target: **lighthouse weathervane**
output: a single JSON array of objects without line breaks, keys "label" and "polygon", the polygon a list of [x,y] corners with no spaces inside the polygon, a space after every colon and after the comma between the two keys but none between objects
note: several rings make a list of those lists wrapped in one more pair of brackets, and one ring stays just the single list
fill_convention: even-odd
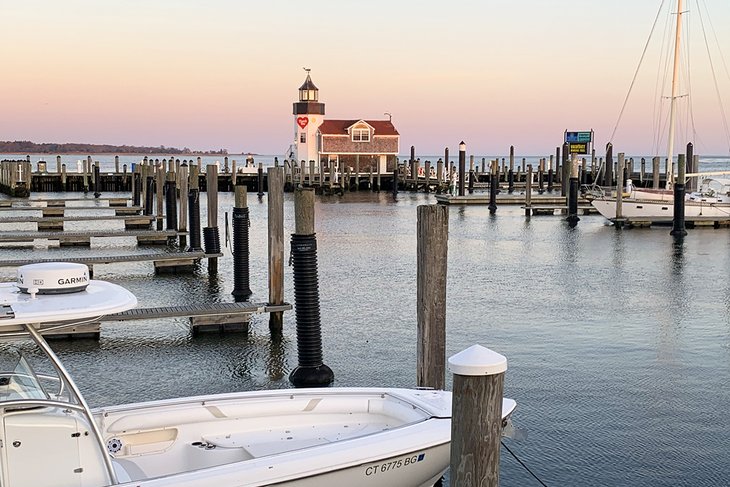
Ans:
[{"label": "lighthouse weathervane", "polygon": [[318,166],[319,160],[316,137],[317,130],[322,123],[325,112],[324,103],[318,102],[318,89],[312,81],[310,76],[311,68],[303,67],[307,74],[306,79],[299,89],[299,101],[294,103],[293,107],[295,138],[293,146],[295,149],[294,159],[298,161],[304,161],[308,163],[312,160]]}]

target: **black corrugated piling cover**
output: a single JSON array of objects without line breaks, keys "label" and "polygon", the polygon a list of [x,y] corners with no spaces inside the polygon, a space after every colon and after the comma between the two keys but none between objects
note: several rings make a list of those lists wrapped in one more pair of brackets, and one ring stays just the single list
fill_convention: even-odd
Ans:
[{"label": "black corrugated piling cover", "polygon": [[294,369],[290,375],[290,382],[297,387],[313,387],[331,384],[334,379],[334,375],[331,369],[323,363],[319,299],[316,245],[315,235],[301,235],[293,234],[291,242],[291,259],[293,271],[295,302],[296,328],[298,351],[298,367]]},{"label": "black corrugated piling cover", "polygon": [[101,196],[100,189],[100,170],[99,165],[94,165],[94,194],[95,198],[99,198]]},{"label": "black corrugated piling cover", "polygon": [[[219,231],[217,226],[212,227],[203,227],[203,233],[204,245],[206,254],[217,254],[221,252]],[[217,273],[217,258],[212,258],[208,260],[208,267],[209,273]]]},{"label": "black corrugated piling cover", "polygon": [[199,189],[190,189],[188,194],[189,226],[190,246],[188,250],[191,252],[199,252],[203,250],[201,246],[200,206],[200,193]]},{"label": "black corrugated piling cover", "polygon": [[232,215],[233,239],[234,286],[232,294],[237,300],[247,300],[252,294],[250,287],[249,258],[250,253],[249,246],[249,231],[250,221],[248,208],[234,207]]},{"label": "black corrugated piling cover", "polygon": [[146,182],[145,200],[144,215],[152,215],[153,208],[154,192],[154,178],[148,175]]},{"label": "black corrugated piling cover", "polygon": [[669,234],[678,237],[684,237],[687,233],[685,227],[685,183],[684,185],[686,171],[685,154],[678,154],[678,174],[673,187],[674,194],[673,217],[673,227]]},{"label": "black corrugated piling cover", "polygon": [[132,196],[132,206],[140,206],[141,200],[141,174],[136,172],[133,174],[134,180],[134,190]]},{"label": "black corrugated piling cover", "polygon": [[176,183],[173,179],[169,181],[166,181],[165,199],[166,207],[165,211],[166,213],[166,226],[167,230],[178,230],[177,211],[177,194]]},{"label": "black corrugated piling cover", "polygon": [[580,219],[578,216],[578,201],[579,185],[579,181],[578,177],[573,177],[571,176],[569,180],[568,209],[568,215],[567,220],[570,227],[575,227]]}]

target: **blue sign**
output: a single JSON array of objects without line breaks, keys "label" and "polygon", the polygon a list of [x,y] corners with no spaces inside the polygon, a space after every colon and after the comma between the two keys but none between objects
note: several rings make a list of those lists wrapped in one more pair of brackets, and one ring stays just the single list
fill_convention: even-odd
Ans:
[{"label": "blue sign", "polygon": [[593,131],[583,131],[571,132],[565,131],[565,143],[591,143],[592,141]]}]

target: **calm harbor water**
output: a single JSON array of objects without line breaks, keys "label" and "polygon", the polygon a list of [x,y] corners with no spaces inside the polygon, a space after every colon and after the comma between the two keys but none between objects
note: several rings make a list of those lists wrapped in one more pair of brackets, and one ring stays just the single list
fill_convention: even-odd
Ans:
[{"label": "calm harbor water", "polygon": [[[730,484],[730,427],[725,417],[730,395],[730,230],[695,229],[680,243],[673,242],[667,227],[615,230],[599,216],[584,216],[573,230],[559,216],[526,218],[521,209],[503,206],[491,217],[486,207],[450,207],[447,307],[447,356],[478,342],[505,355],[509,361],[504,393],[519,402],[514,422],[530,431],[527,440],[507,443],[549,486],[697,486]],[[395,202],[390,194],[361,192],[338,197],[318,197],[316,209],[321,307],[325,361],[335,372],[336,386],[415,386],[416,344],[416,206],[435,202],[431,195],[401,193]],[[93,406],[228,391],[288,387],[288,373],[297,365],[294,314],[285,313],[285,339],[279,344],[269,340],[267,316],[254,316],[249,336],[217,334],[192,338],[185,319],[103,324],[101,340],[55,341],[53,345]],[[204,263],[194,275],[154,276],[150,263],[96,266],[94,276],[126,286],[138,296],[141,307],[202,301],[231,302],[233,285],[230,249],[226,249],[216,276],[209,276]],[[252,301],[267,301],[266,200],[249,195]],[[131,240],[94,241],[91,249],[0,249],[1,258],[42,258],[74,252],[93,255],[136,252]],[[538,485],[503,449],[501,486]],[[225,213],[233,207],[233,195],[220,193],[220,229],[224,238]],[[293,232],[293,205],[290,193],[285,197],[286,234]],[[294,301],[290,267],[285,274],[287,300]],[[14,269],[0,269],[2,279],[14,279]]]}]

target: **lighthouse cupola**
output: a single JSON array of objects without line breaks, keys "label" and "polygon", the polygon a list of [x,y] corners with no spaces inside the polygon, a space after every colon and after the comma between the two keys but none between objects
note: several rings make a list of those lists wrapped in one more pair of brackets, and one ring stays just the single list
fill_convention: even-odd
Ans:
[{"label": "lighthouse cupola", "polygon": [[319,90],[313,82],[310,76],[308,68],[304,68],[308,75],[299,89],[299,101],[293,104],[293,113],[295,121],[295,140],[293,146],[292,156],[298,161],[305,160],[307,163],[313,160],[316,166],[319,162],[317,142],[317,130],[322,123],[325,112],[324,103],[318,102],[319,94]]},{"label": "lighthouse cupola", "polygon": [[312,81],[310,75],[308,74],[306,79],[302,86],[299,89],[299,102],[306,102],[311,101],[318,102],[318,90]]}]

